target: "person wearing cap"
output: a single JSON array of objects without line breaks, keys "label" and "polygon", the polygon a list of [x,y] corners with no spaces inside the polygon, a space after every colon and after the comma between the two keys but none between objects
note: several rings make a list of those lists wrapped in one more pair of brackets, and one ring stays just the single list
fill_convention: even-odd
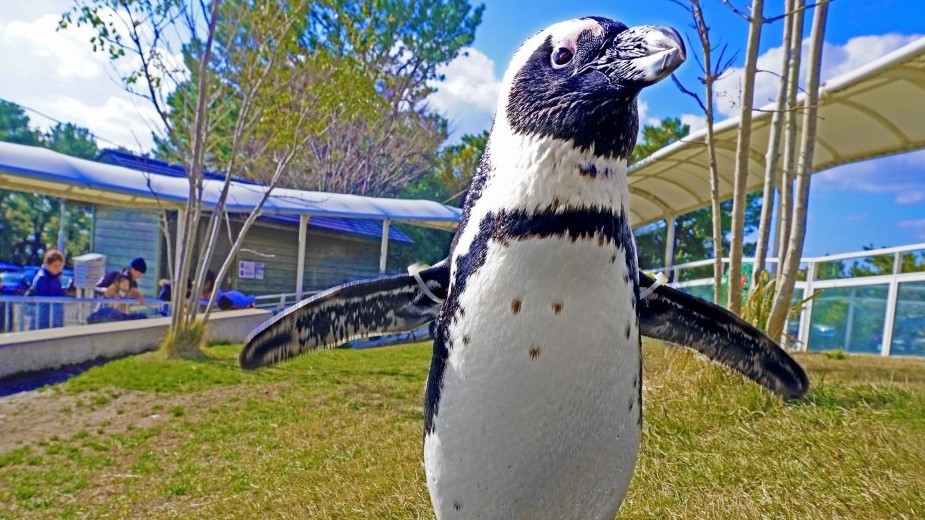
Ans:
[{"label": "person wearing cap", "polygon": [[99,280],[95,286],[95,293],[102,296],[115,281],[118,276],[122,275],[128,278],[130,288],[124,295],[128,298],[134,298],[140,303],[144,303],[144,298],[138,287],[138,282],[144,275],[147,269],[145,260],[140,257],[136,257],[128,264],[130,265],[119,271],[112,271],[107,273]]}]

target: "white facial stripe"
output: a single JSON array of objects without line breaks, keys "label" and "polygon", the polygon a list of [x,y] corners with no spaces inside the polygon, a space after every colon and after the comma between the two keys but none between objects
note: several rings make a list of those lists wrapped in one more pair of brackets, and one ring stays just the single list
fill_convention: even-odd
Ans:
[{"label": "white facial stripe", "polygon": [[573,19],[555,24],[531,37],[516,51],[507,69],[501,85],[501,94],[496,112],[496,121],[506,118],[506,109],[508,101],[508,95],[515,76],[527,62],[531,55],[540,47],[547,37],[551,37],[554,47],[567,40],[574,42],[582,32],[590,30],[602,35],[604,30],[599,23],[592,19]]}]

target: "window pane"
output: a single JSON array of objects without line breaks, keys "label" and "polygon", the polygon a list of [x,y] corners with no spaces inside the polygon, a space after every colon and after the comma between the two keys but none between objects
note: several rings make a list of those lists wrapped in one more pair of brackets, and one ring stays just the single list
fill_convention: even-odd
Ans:
[{"label": "window pane", "polygon": [[814,302],[808,346],[809,350],[822,350],[841,349],[847,352],[860,353],[880,353],[885,319],[888,284],[880,284],[869,286],[826,289]]},{"label": "window pane", "polygon": [[906,282],[899,284],[898,298],[891,345],[891,355],[906,355],[925,356],[925,282]]}]

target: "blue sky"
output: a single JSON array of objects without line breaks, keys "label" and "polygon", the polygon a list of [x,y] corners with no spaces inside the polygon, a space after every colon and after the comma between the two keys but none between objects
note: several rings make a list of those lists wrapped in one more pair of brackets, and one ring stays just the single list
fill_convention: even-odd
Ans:
[{"label": "blue sky", "polygon": [[[845,166],[816,174],[813,181],[805,256],[813,256],[858,250],[864,245],[889,246],[925,242],[925,151]],[[479,82],[460,89],[466,96],[476,96],[490,79],[485,66],[490,62],[495,81],[503,75],[507,61],[523,40],[542,28],[556,21],[593,14],[618,19],[628,25],[661,24],[673,26],[696,41],[687,12],[669,0],[551,1],[516,2],[501,0],[487,0],[485,14],[468,59],[480,67],[473,80]],[[830,5],[823,70],[824,79],[834,77],[857,68],[925,34],[921,0],[837,0]],[[643,91],[640,101],[642,120],[653,123],[664,117],[681,117],[696,129],[702,117],[696,103],[668,81]],[[718,0],[701,0],[714,42],[725,43],[740,56],[736,66],[741,66],[748,24]],[[455,110],[448,110],[457,134],[479,131],[490,126],[492,104],[463,103]],[[765,26],[761,49],[767,69],[773,65],[769,52],[780,45],[782,25],[778,22]],[[775,88],[773,75],[758,78],[757,105],[770,101]],[[692,59],[677,74],[693,90],[699,70]],[[766,17],[781,14],[783,1],[766,1]],[[737,117],[737,110],[720,100],[719,110],[727,117]],[[732,0],[732,4],[747,12],[750,0]],[[734,74],[727,82],[727,90],[737,92]],[[457,71],[450,81],[458,81],[467,75]],[[807,19],[805,34],[809,35],[810,19]]]},{"label": "blue sky", "polygon": [[[151,148],[152,109],[121,91],[104,56],[92,54],[88,48],[89,34],[80,30],[54,31],[59,15],[70,6],[69,0],[32,0],[28,2],[4,1],[0,14],[0,69],[5,73],[0,83],[0,98],[20,103],[58,120],[73,122],[91,129],[104,146],[121,145],[140,151]],[[690,33],[688,13],[668,0],[550,1],[487,0],[483,22],[469,51],[442,70],[447,77],[431,100],[433,106],[446,114],[455,130],[453,138],[489,128],[498,94],[498,84],[508,60],[522,41],[543,27],[560,20],[593,14],[619,19],[628,25],[665,24]],[[886,246],[925,242],[925,151],[841,167],[814,175],[806,255],[818,255],[856,250],[865,245]],[[921,13],[923,0],[837,0],[831,4],[823,71],[824,77],[834,77],[869,62],[925,34],[925,20]],[[664,117],[680,117],[696,129],[703,121],[696,104],[667,81],[646,90],[639,102],[643,122],[655,122]],[[742,55],[748,26],[718,0],[702,0],[715,42],[723,42]],[[779,45],[781,22],[766,26],[761,50],[766,68],[774,67],[773,50]],[[766,74],[758,78],[757,102],[768,101],[774,92],[774,77]],[[678,72],[683,81],[693,88],[698,71],[692,59]],[[766,1],[768,15],[779,15],[783,1]],[[722,98],[718,108],[725,117],[738,115]],[[47,127],[55,122],[30,112],[34,124]],[[726,83],[727,92],[736,91],[736,74],[731,74]],[[733,4],[746,11],[750,0],[731,0]]]}]

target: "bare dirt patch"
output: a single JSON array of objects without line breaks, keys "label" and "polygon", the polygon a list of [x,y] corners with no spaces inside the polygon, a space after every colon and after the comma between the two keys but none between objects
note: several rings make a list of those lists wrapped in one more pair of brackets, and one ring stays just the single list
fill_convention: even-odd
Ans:
[{"label": "bare dirt patch", "polygon": [[0,452],[27,445],[31,445],[55,437],[64,439],[82,431],[104,430],[108,433],[115,434],[123,433],[132,428],[148,428],[171,418],[170,411],[180,406],[187,410],[206,408],[222,402],[228,397],[229,389],[218,388],[192,394],[169,394],[119,390],[96,392],[84,392],[78,396],[49,391],[30,391],[0,398]]}]

